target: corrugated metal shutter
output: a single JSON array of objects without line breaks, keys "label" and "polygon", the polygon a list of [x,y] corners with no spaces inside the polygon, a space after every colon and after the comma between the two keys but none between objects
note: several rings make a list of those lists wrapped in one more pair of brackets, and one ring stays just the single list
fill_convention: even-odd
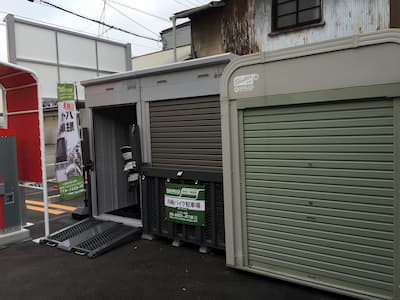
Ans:
[{"label": "corrugated metal shutter", "polygon": [[393,101],[355,101],[348,103],[338,103],[244,110],[243,114],[246,206],[248,263],[251,268],[275,272],[331,286],[384,297],[392,297],[394,269],[394,236],[393,145]]},{"label": "corrugated metal shutter", "polygon": [[178,168],[200,170],[221,171],[222,167],[221,132],[221,128],[219,100],[218,96],[205,97],[176,100],[156,101],[150,103],[151,144],[152,158],[152,166],[164,168]]}]

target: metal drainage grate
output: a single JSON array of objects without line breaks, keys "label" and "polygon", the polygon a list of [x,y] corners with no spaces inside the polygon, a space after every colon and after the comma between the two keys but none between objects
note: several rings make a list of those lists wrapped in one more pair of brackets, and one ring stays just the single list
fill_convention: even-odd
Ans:
[{"label": "metal drainage grate", "polygon": [[141,228],[128,226],[112,221],[102,221],[94,219],[87,219],[57,232],[42,240],[41,242],[64,251],[73,252],[80,255],[86,255],[91,258],[96,257],[116,247],[129,242],[140,236]]},{"label": "metal drainage grate", "polygon": [[118,246],[129,242],[140,236],[141,228],[131,227],[115,223],[118,225],[104,231],[72,248],[72,250],[75,254],[82,255],[86,255],[90,258],[94,258]]},{"label": "metal drainage grate", "polygon": [[62,242],[67,240],[82,233],[86,231],[90,228],[102,222],[92,219],[90,219],[76,224],[68,228],[49,236],[49,239],[53,241]]},{"label": "metal drainage grate", "polygon": [[114,239],[126,234],[132,232],[132,228],[128,227],[127,227],[117,226],[119,227],[109,229],[109,230],[102,233],[78,245],[77,248],[79,248],[82,250],[92,251],[96,249],[101,248],[106,245],[107,245],[114,240]]}]

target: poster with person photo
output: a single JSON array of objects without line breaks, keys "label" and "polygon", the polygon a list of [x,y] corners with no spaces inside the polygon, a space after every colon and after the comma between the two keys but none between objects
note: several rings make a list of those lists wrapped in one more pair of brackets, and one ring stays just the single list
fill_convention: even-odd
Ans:
[{"label": "poster with person photo", "polygon": [[76,108],[74,98],[75,85],[68,83],[60,83],[57,88],[58,100],[58,126],[56,152],[56,177],[59,188],[60,195],[60,199],[68,199],[73,198],[82,194],[84,190],[83,170],[81,144],[80,140]]}]

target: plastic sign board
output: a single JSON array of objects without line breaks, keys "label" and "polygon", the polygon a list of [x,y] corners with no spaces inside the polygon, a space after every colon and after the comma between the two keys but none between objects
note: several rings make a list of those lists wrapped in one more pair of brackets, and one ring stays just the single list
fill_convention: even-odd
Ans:
[{"label": "plastic sign board", "polygon": [[205,186],[199,185],[190,185],[184,184],[166,183],[166,189],[164,197],[165,215],[167,221],[190,225],[203,226],[205,225]]},{"label": "plastic sign board", "polygon": [[56,176],[59,188],[60,195],[60,199],[68,199],[73,198],[82,194],[84,190],[83,170],[81,144],[80,140],[76,109],[74,98],[74,93],[75,89],[74,84],[58,84],[57,90],[58,98],[58,128],[56,154]]},{"label": "plastic sign board", "polygon": [[63,101],[67,101],[70,100],[74,101],[75,97],[75,88],[74,84],[68,83],[59,83],[57,87],[57,98],[59,102]]}]

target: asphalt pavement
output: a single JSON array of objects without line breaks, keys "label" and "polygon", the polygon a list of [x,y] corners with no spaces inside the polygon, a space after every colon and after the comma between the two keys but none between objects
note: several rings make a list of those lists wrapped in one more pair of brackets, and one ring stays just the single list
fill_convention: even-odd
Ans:
[{"label": "asphalt pavement", "polygon": [[[235,270],[225,266],[223,252],[212,252],[208,254],[200,254],[197,247],[186,245],[176,248],[171,246],[171,241],[162,239],[151,241],[137,240],[103,255],[95,259],[91,259],[28,241],[0,250],[0,268],[1,272],[0,289],[0,300],[15,299],[181,299],[226,299],[317,300],[327,300],[350,299],[342,296],[286,282]],[[51,216],[51,231],[53,232],[74,223],[70,213]],[[30,228],[33,238],[43,236],[43,222],[39,221],[41,213],[29,210],[28,215],[37,220],[36,224]]]},{"label": "asphalt pavement", "polygon": [[[351,299],[342,296],[311,288],[245,272],[226,267],[224,253],[220,251],[201,255],[196,246],[185,244],[178,248],[171,246],[171,241],[164,239],[149,241],[139,239],[109,252],[95,259],[91,259],[28,241],[0,249],[0,300],[17,299],[162,299],[217,299],[224,299],[319,300]],[[56,197],[50,200],[50,230],[54,232],[76,222],[71,216],[71,211],[76,207],[83,204],[82,198],[62,202]],[[43,207],[41,193],[33,190],[25,190],[25,195],[27,208],[26,219],[35,225],[29,227],[33,239],[44,236]],[[58,190],[50,185],[48,194],[56,195]]]}]

